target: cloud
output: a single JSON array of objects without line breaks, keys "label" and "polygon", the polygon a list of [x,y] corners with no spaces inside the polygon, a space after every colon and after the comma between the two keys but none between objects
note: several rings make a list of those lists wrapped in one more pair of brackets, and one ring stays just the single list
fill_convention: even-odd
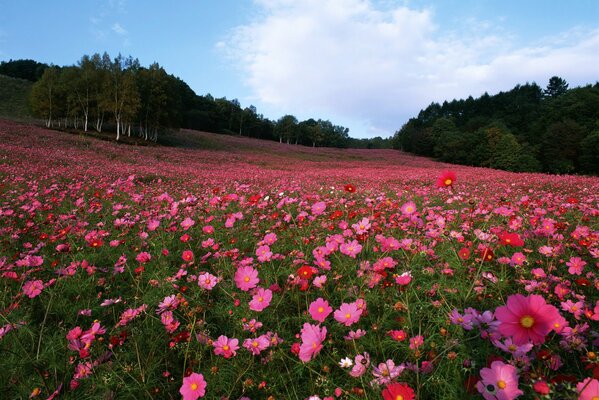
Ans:
[{"label": "cloud", "polygon": [[114,23],[111,28],[113,32],[120,36],[127,36],[128,34],[127,30],[126,30],[117,22],[118,23]]},{"label": "cloud", "polygon": [[599,63],[599,31],[583,32],[572,31],[527,47],[516,47],[513,35],[485,21],[466,20],[460,32],[442,30],[432,8],[417,9],[404,6],[386,6],[366,0],[254,0],[260,9],[259,16],[250,23],[236,28],[225,46],[231,56],[236,58],[249,88],[260,103],[276,112],[292,113],[301,117],[322,116],[336,123],[340,120],[352,121],[360,128],[350,130],[350,135],[365,136],[383,132],[389,135],[433,101],[442,101],[511,89],[515,84],[535,81],[543,86],[552,75],[562,76],[573,85],[591,82],[596,78],[596,67]]}]

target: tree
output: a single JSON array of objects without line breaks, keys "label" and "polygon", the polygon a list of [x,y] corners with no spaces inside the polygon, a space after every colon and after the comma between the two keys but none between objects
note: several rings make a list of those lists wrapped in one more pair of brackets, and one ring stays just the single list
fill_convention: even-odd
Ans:
[{"label": "tree", "polygon": [[542,141],[542,149],[541,158],[543,163],[543,167],[546,172],[557,173],[571,173],[575,171],[581,140],[586,136],[585,128],[581,126],[576,122],[570,119],[553,123],[548,127]]},{"label": "tree", "polygon": [[580,144],[579,162],[580,168],[583,172],[592,174],[599,175],[599,127],[581,141]]},{"label": "tree", "polygon": [[116,124],[116,139],[118,142],[121,133],[124,129],[126,122],[130,122],[135,115],[139,106],[139,94],[136,83],[135,76],[135,70],[138,66],[138,62],[130,57],[125,59],[119,54],[110,65],[109,78],[106,83],[105,88],[104,102],[105,108],[110,110],[113,114]]},{"label": "tree", "polygon": [[47,128],[52,127],[52,122],[57,107],[56,100],[57,95],[56,88],[60,74],[60,70],[56,67],[49,67],[44,72],[41,78],[33,85],[30,100],[32,109],[35,114],[45,119]]},{"label": "tree", "polygon": [[0,64],[0,74],[16,78],[28,80],[34,82],[38,81],[49,66],[47,64],[41,63],[28,59],[22,59],[18,60],[9,60],[8,62],[4,61]]},{"label": "tree", "polygon": [[296,117],[292,115],[285,115],[278,120],[275,129],[275,131],[279,139],[279,142],[282,143],[283,139],[286,139],[288,145],[293,137],[294,138],[297,133],[297,129],[298,121]]},{"label": "tree", "polygon": [[544,95],[547,97],[554,98],[559,96],[567,92],[569,84],[563,79],[554,75],[550,79],[546,89],[544,91]]}]

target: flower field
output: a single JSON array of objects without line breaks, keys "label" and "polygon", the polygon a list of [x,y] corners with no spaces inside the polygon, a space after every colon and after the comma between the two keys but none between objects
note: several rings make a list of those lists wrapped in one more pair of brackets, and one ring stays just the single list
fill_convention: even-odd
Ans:
[{"label": "flower field", "polygon": [[286,399],[599,399],[599,178],[521,174],[443,164],[389,150],[314,149],[241,138],[189,132],[194,141],[188,147],[126,146],[0,120],[0,398],[127,399],[131,398]]}]

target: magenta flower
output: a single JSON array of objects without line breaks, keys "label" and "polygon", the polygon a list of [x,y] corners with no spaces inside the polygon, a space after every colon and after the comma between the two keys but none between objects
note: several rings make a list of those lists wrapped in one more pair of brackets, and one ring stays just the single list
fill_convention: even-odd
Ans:
[{"label": "magenta flower", "polygon": [[341,244],[340,248],[340,252],[352,258],[356,258],[356,255],[360,253],[362,249],[362,246],[355,240],[350,241],[352,242]]},{"label": "magenta flower", "polygon": [[258,277],[258,271],[250,266],[245,266],[237,269],[234,278],[236,284],[239,289],[243,291],[248,291],[256,287],[260,280]]},{"label": "magenta flower", "polygon": [[195,221],[192,219],[188,217],[181,222],[181,226],[184,230],[188,230],[190,228],[194,225],[195,225]]},{"label": "magenta flower", "polygon": [[424,338],[422,335],[418,335],[409,339],[409,348],[413,350],[416,350],[424,344]]},{"label": "magenta flower", "polygon": [[249,309],[255,311],[259,311],[259,312],[263,310],[270,305],[272,298],[272,291],[268,289],[259,288],[249,303]]},{"label": "magenta flower", "polygon": [[256,255],[259,262],[265,262],[270,261],[273,254],[270,250],[270,247],[267,245],[261,245],[256,251]]},{"label": "magenta flower", "polygon": [[302,342],[300,346],[299,357],[301,361],[306,362],[310,361],[313,357],[321,351],[322,347],[322,342],[325,340],[327,331],[326,327],[321,327],[307,323],[305,323],[301,331],[301,338]]},{"label": "magenta flower", "polygon": [[350,326],[359,320],[361,314],[361,310],[358,307],[355,302],[353,303],[343,303],[339,309],[334,312],[334,319],[346,326]]},{"label": "magenta flower", "polygon": [[576,385],[576,389],[579,394],[579,400],[594,400],[599,398],[599,380],[595,379],[587,378],[580,382]]},{"label": "magenta flower", "polygon": [[33,281],[29,281],[25,282],[22,288],[23,293],[26,295],[30,298],[34,298],[36,297],[42,292],[43,288],[43,281],[41,280],[35,280]]},{"label": "magenta flower", "polygon": [[402,214],[406,216],[409,216],[415,213],[417,209],[416,206],[416,204],[412,201],[410,201],[402,205],[401,210]]},{"label": "magenta flower", "polygon": [[354,366],[350,372],[350,376],[355,377],[359,377],[363,375],[366,371],[370,365],[370,358],[369,354],[365,352],[363,355],[357,355],[354,360]]},{"label": "magenta flower", "polygon": [[230,358],[236,355],[236,352],[239,348],[238,343],[239,343],[238,339],[234,338],[230,339],[223,335],[221,335],[217,340],[213,342],[214,354],[221,355],[225,358]]},{"label": "magenta flower", "polygon": [[200,397],[204,397],[206,392],[206,388],[207,384],[202,374],[192,373],[190,376],[183,378],[183,383],[179,391],[182,396],[183,396],[183,400],[195,400]]},{"label": "magenta flower", "polygon": [[390,383],[394,379],[400,375],[405,368],[404,364],[396,366],[393,360],[389,359],[385,362],[380,364],[376,367],[374,367],[372,372],[375,378],[374,382],[380,385],[384,385]]},{"label": "magenta flower", "polygon": [[477,383],[477,389],[483,396],[487,400],[513,400],[524,393],[518,389],[518,381],[519,377],[516,369],[513,365],[506,364],[500,361],[495,361],[491,364],[491,368],[483,368],[480,372],[482,380]]},{"label": "magenta flower", "polygon": [[560,316],[559,312],[554,306],[547,304],[542,296],[538,295],[531,295],[526,297],[520,294],[516,294],[508,297],[506,306],[498,307],[495,312],[495,316],[500,323],[498,328],[500,333],[506,337],[512,337],[514,344],[519,345],[526,344],[529,340],[536,344],[540,344],[544,343],[546,335],[553,329],[554,323]]},{"label": "magenta flower", "polygon": [[151,256],[149,253],[145,252],[141,252],[136,256],[136,260],[140,263],[146,263],[150,261],[151,257]]},{"label": "magenta flower", "polygon": [[332,309],[327,301],[321,298],[318,298],[310,304],[309,308],[309,312],[312,318],[313,319],[321,323],[325,321],[325,320],[332,311]]},{"label": "magenta flower", "polygon": [[360,234],[359,235],[367,233],[367,231],[371,228],[371,224],[368,218],[362,218],[362,220],[352,225],[352,228],[355,230],[356,234]]},{"label": "magenta flower", "polygon": [[326,208],[326,203],[322,202],[317,202],[319,203],[315,203],[311,208],[312,214],[315,216],[321,215],[323,213]]}]

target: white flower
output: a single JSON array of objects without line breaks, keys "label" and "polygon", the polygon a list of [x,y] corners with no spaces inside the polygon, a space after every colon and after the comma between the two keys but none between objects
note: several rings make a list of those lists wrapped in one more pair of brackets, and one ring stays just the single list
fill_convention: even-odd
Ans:
[{"label": "white flower", "polygon": [[353,364],[353,361],[348,357],[347,357],[343,359],[339,362],[340,367],[345,368],[351,368]]}]

